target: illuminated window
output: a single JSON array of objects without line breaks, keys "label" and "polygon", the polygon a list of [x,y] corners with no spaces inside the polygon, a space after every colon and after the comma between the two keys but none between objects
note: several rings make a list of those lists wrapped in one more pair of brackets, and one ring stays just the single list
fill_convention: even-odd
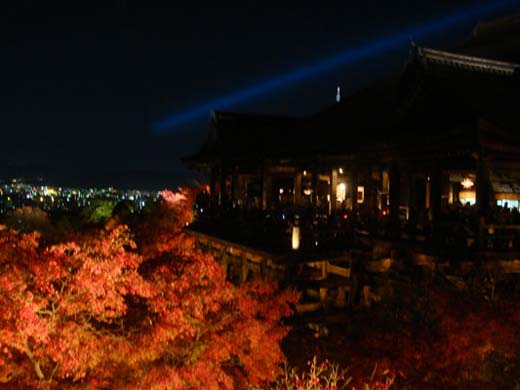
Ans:
[{"label": "illuminated window", "polygon": [[363,203],[364,201],[364,186],[358,186],[357,189],[357,203]]},{"label": "illuminated window", "polygon": [[501,200],[497,200],[497,205],[502,207],[506,207],[506,205],[508,209],[517,208],[518,210],[519,205],[519,201],[514,199],[499,199]]},{"label": "illuminated window", "polygon": [[476,195],[475,191],[467,190],[465,191],[461,191],[459,194],[459,198],[460,202],[464,205],[468,203],[473,206],[476,202]]},{"label": "illuminated window", "polygon": [[292,231],[292,249],[294,250],[298,250],[300,246],[300,227],[298,226],[293,226]]},{"label": "illuminated window", "polygon": [[341,203],[341,202],[345,201],[346,197],[346,184],[344,183],[339,183],[336,188],[336,200]]}]

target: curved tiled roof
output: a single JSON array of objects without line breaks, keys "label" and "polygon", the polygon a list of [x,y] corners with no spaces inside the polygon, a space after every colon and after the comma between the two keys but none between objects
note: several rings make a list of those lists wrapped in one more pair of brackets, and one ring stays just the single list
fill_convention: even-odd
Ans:
[{"label": "curved tiled roof", "polygon": [[293,118],[253,114],[243,114],[217,111],[212,114],[208,139],[199,156],[225,156],[231,159],[253,160],[268,156],[287,157],[348,154],[372,147],[422,145],[451,140],[463,140],[474,145],[479,142],[479,133],[482,120],[492,123],[496,128],[508,134],[506,138],[520,146],[520,117],[517,112],[520,99],[520,17],[499,23],[479,25],[473,38],[453,50],[445,51],[416,46],[412,43],[408,64],[400,75],[393,75],[345,98],[339,103],[306,118]]}]

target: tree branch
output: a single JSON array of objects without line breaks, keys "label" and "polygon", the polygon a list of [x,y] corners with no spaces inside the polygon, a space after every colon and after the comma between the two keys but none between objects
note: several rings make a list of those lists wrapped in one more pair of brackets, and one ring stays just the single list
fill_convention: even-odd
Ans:
[{"label": "tree branch", "polygon": [[36,360],[32,352],[28,343],[27,341],[25,344],[25,352],[33,364],[33,368],[34,368],[36,374],[40,380],[44,380],[45,376],[42,371],[38,360]]},{"label": "tree branch", "polygon": [[50,376],[48,381],[50,382],[48,383],[51,383],[54,375],[56,372],[59,366],[59,362],[57,362]]},{"label": "tree branch", "polygon": [[52,316],[54,313],[55,312],[50,310],[44,309],[40,309],[42,310],[37,310],[36,313],[42,315],[48,315]]}]

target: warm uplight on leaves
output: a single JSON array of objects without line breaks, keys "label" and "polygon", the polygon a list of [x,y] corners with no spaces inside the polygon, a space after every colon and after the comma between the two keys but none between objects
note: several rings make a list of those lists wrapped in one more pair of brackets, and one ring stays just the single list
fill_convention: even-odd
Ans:
[{"label": "warm uplight on leaves", "polygon": [[[191,242],[182,233],[181,228],[191,216],[189,192],[176,193],[164,192],[162,203],[148,215],[144,214],[132,233],[129,228],[112,223],[105,229],[75,234],[75,241],[49,246],[43,245],[38,234],[23,234],[4,228],[0,229],[0,382],[11,388],[84,388],[89,385],[93,388],[238,389],[248,383],[257,384],[269,382],[284,359],[279,343],[288,330],[280,324],[280,318],[292,314],[288,304],[297,300],[297,294],[290,292],[279,293],[273,284],[253,282],[237,287],[227,282],[220,266],[212,257],[195,251]],[[140,246],[131,239],[134,233]]]}]

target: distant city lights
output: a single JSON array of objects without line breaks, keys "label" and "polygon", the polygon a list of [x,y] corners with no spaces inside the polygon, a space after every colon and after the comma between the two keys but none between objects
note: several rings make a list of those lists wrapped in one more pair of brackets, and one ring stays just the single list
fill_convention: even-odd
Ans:
[{"label": "distant city lights", "polygon": [[26,182],[22,179],[16,178],[0,183],[0,215],[20,207],[29,206],[35,206],[47,211],[56,210],[70,210],[76,208],[88,207],[94,199],[110,200],[114,205],[120,202],[128,202],[132,204],[135,209],[140,210],[144,208],[148,202],[157,200],[160,196],[160,192],[156,191],[148,191],[135,189],[127,190],[118,190],[111,187],[107,188],[80,188],[56,187],[44,185],[36,185]]}]

